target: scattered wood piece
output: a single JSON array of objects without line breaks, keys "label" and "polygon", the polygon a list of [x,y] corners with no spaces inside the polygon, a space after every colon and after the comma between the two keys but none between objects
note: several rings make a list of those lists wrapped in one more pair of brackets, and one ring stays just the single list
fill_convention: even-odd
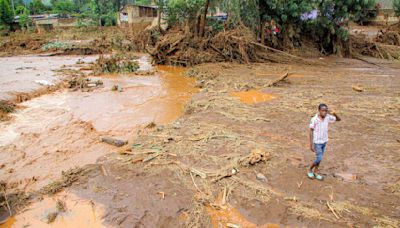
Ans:
[{"label": "scattered wood piece", "polygon": [[118,152],[123,155],[125,154],[133,155],[137,154],[130,151],[126,150],[122,150]]},{"label": "scattered wood piece", "polygon": [[103,165],[101,165],[101,171],[102,169],[103,176],[108,176],[108,172],[107,171]]},{"label": "scattered wood piece", "polygon": [[144,157],[138,157],[140,158],[133,159],[131,162],[134,164],[140,162],[142,162],[144,159]]},{"label": "scattered wood piece", "polygon": [[156,124],[153,122],[151,122],[144,127],[146,128],[152,128],[156,127]]},{"label": "scattered wood piece", "polygon": [[238,173],[240,171],[234,167],[221,172],[216,175],[216,178],[215,178],[210,182],[214,183],[218,182],[218,181],[227,177],[230,177]]},{"label": "scattered wood piece", "polygon": [[303,183],[303,181],[299,182],[301,183],[297,183],[298,189],[300,189]]},{"label": "scattered wood piece", "polygon": [[202,192],[201,191],[197,185],[192,174],[192,172],[189,172],[190,175],[193,183],[198,192]]},{"label": "scattered wood piece", "polygon": [[156,193],[159,194],[160,194],[163,200],[165,197],[165,193],[161,191]]},{"label": "scattered wood piece", "polygon": [[236,224],[231,223],[227,223],[226,226],[229,228],[241,228],[241,226]]},{"label": "scattered wood piece", "polygon": [[144,158],[142,162],[144,163],[150,161],[154,159],[160,155],[160,153],[157,153],[153,155],[149,155],[148,157]]},{"label": "scattered wood piece", "polygon": [[226,205],[227,199],[227,188],[225,185],[223,192],[221,203],[221,205]]},{"label": "scattered wood piece", "polygon": [[190,172],[195,174],[199,176],[203,179],[207,178],[207,174],[206,173],[201,171],[194,168],[192,168],[191,167]]},{"label": "scattered wood piece", "polygon": [[225,54],[220,50],[214,46],[215,45],[210,44],[210,47],[215,51],[221,55],[227,60],[231,59],[230,58],[230,57]]},{"label": "scattered wood piece", "polygon": [[294,197],[285,197],[284,200],[297,202],[299,200],[295,197],[297,196],[292,196]]},{"label": "scattered wood piece", "polygon": [[326,203],[328,208],[329,208],[329,209],[334,215],[337,219],[341,219],[340,218],[337,214],[334,209],[330,204],[328,200]]},{"label": "scattered wood piece", "polygon": [[353,85],[352,88],[353,90],[359,92],[363,92],[364,91],[364,87],[363,89],[362,87],[357,85]]},{"label": "scattered wood piece", "polygon": [[287,71],[285,74],[279,77],[279,78],[272,81],[267,84],[266,87],[270,87],[275,86],[280,82],[284,81],[289,75],[289,74]]}]

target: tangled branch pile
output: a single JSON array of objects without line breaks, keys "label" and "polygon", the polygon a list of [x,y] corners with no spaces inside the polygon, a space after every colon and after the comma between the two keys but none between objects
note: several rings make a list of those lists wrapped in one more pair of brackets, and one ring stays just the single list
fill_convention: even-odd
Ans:
[{"label": "tangled branch pile", "polygon": [[227,31],[223,31],[209,38],[200,38],[192,34],[181,31],[171,31],[160,39],[156,44],[154,49],[149,51],[153,57],[156,64],[178,65],[187,66],[208,62],[212,62],[233,61],[242,63],[259,62],[274,62],[285,63],[299,61],[301,58],[267,47],[258,43],[254,33],[245,27],[239,27],[235,29]]},{"label": "tangled branch pile", "polygon": [[106,57],[102,55],[97,59],[93,66],[93,70],[95,74],[108,73],[128,73],[137,71],[139,69],[139,65],[136,59],[139,57],[133,55],[127,54],[116,54],[109,57]]},{"label": "tangled branch pile", "polygon": [[388,27],[386,30],[380,30],[375,40],[378,42],[390,45],[395,45],[400,46],[400,23],[398,23]]},{"label": "tangled branch pile", "polygon": [[352,43],[352,48],[354,52],[359,54],[362,55],[371,56],[376,58],[387,59],[400,59],[400,46],[384,44],[367,39],[365,35],[356,35],[358,36],[353,36],[351,37]]}]

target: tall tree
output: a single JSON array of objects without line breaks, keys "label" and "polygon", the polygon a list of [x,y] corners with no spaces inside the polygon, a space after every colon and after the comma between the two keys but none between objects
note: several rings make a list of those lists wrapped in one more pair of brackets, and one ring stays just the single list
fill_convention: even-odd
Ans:
[{"label": "tall tree", "polygon": [[30,17],[29,16],[30,13],[28,9],[24,6],[21,6],[21,5],[16,8],[16,13],[19,17],[19,24],[21,28],[29,29],[28,28],[30,27],[31,23],[32,22]]},{"label": "tall tree", "polygon": [[29,8],[32,14],[41,14],[46,12],[50,9],[46,6],[45,6],[41,0],[34,0],[29,4]]},{"label": "tall tree", "polygon": [[199,34],[202,38],[203,37],[205,33],[206,19],[208,11],[209,6],[210,4],[210,0],[206,0],[205,3],[202,16],[199,30]]},{"label": "tall tree", "polygon": [[10,4],[8,0],[0,0],[0,24],[7,27],[11,28],[12,23],[14,18],[12,10]]}]

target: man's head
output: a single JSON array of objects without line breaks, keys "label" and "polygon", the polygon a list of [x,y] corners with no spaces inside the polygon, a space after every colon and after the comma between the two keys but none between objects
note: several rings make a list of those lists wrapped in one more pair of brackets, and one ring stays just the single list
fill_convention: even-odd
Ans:
[{"label": "man's head", "polygon": [[321,103],[318,107],[319,114],[321,117],[325,117],[327,115],[328,111],[328,107],[327,105],[322,103],[322,105]]}]

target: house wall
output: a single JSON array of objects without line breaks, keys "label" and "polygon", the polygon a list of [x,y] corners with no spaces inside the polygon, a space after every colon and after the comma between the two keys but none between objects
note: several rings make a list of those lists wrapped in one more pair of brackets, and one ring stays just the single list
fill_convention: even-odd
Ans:
[{"label": "house wall", "polygon": [[128,5],[120,12],[119,17],[117,23],[121,26],[125,26],[133,24],[151,24],[153,20],[157,17],[157,10],[153,10],[152,8],[136,6],[132,5]]}]

